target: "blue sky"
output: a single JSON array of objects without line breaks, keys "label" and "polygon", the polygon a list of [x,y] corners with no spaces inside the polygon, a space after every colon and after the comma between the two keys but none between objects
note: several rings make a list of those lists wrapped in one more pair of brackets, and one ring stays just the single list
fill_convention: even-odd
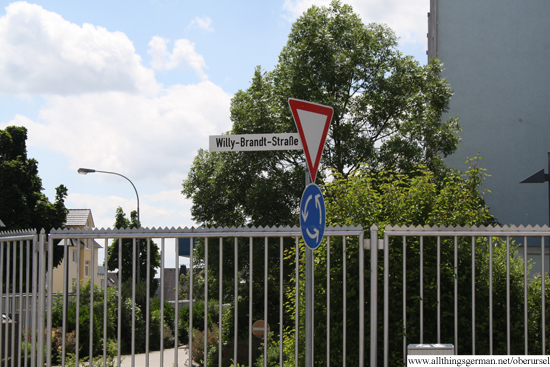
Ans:
[{"label": "blue sky", "polygon": [[[26,126],[30,132],[27,144],[30,157],[37,159],[46,195],[53,201],[56,186],[63,183],[69,190],[67,208],[91,208],[97,228],[113,226],[116,207],[121,206],[127,214],[136,207],[135,193],[128,182],[118,176],[95,173],[84,176],[76,174],[79,167],[118,172],[130,178],[139,192],[142,225],[149,227],[193,226],[189,202],[179,192],[198,148],[208,149],[208,137],[230,130],[229,107],[231,97],[240,89],[248,88],[255,67],[259,65],[265,70],[272,70],[287,39],[293,21],[312,4],[325,5],[329,1],[301,0],[233,1],[123,0],[69,1],[52,0],[31,2],[5,2],[0,14],[0,130],[11,125]],[[402,53],[413,55],[421,63],[426,63],[426,43],[428,0],[352,0],[348,2],[365,22],[387,23],[399,35]]]}]

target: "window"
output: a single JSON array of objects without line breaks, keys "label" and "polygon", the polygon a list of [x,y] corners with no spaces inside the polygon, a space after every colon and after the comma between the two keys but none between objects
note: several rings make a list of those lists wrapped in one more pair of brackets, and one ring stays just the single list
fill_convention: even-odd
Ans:
[{"label": "window", "polygon": [[89,261],[85,261],[85,277],[89,277]]},{"label": "window", "polygon": [[73,250],[72,253],[72,262],[75,263],[76,263],[76,250]]}]

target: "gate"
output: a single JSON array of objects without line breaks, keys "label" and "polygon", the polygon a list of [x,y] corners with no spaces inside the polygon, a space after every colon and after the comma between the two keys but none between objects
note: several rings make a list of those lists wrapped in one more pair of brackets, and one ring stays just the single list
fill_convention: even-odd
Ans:
[{"label": "gate", "polygon": [[[303,299],[304,279],[303,268],[304,254],[299,227],[219,228],[53,230],[49,236],[35,231],[0,232],[0,256],[2,329],[0,333],[0,366],[46,366],[69,365],[69,334],[75,335],[75,354],[70,365],[85,355],[96,356],[105,367],[109,359],[119,366],[142,365],[191,365],[190,359],[201,365],[228,365],[234,362],[250,366],[263,359],[263,365],[302,365],[304,358],[303,333],[305,316],[314,318],[314,360],[316,365],[394,365],[405,362],[407,343],[453,343],[457,354],[546,354],[546,278],[528,277],[528,261],[514,255],[514,239],[522,240],[525,254],[528,240],[539,242],[541,257],[546,258],[545,238],[550,236],[549,227],[434,228],[428,227],[386,227],[382,234],[374,225],[370,230],[370,240],[364,238],[363,227],[328,227],[325,232],[326,239],[315,253],[314,312],[305,312]],[[110,290],[107,284],[84,293],[85,285],[77,282],[75,295],[62,294],[56,299],[52,290],[53,245],[60,241],[93,239],[102,242],[105,248],[104,258],[96,260],[107,262],[109,244],[114,240],[130,240],[134,260],[138,246],[146,246],[147,262],[152,258],[151,248],[154,241],[160,244],[160,274],[164,275],[165,259],[172,254],[179,269],[178,242],[182,237],[198,243],[196,250],[190,252],[190,269],[183,290],[179,286],[167,291],[173,295],[175,312],[165,307],[165,277],[160,277],[160,310],[154,311],[153,300],[147,296],[143,312],[137,305],[140,289],[136,282],[136,261],[132,267],[131,289]],[[160,340],[160,354],[151,350],[155,338]],[[188,306],[180,306],[181,293],[188,295]],[[122,269],[122,250],[119,246],[118,269]],[[180,284],[179,273],[174,271],[174,284]],[[174,340],[163,340],[174,329]],[[146,295],[151,292],[151,283],[146,281]],[[122,298],[123,290],[132,295],[127,299]],[[84,333],[82,319],[90,326]],[[94,325],[102,325],[99,335]],[[54,333],[59,324],[61,336]],[[83,271],[77,262],[77,274]],[[543,261],[542,274],[547,273]],[[122,353],[126,344],[129,353]]]}]

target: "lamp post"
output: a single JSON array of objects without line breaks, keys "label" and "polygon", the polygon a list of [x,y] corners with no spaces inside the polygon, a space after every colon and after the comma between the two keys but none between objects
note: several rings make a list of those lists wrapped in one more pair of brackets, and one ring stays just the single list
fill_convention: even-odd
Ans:
[{"label": "lamp post", "polygon": [[82,168],[78,168],[78,173],[82,175],[85,175],[89,173],[103,173],[117,175],[126,179],[132,186],[133,187],[136,194],[137,202],[137,215],[138,221],[141,227],[140,219],[139,200],[139,196],[136,188],[132,181],[125,176],[121,174],[113,172],[96,170],[92,169]]},{"label": "lamp post", "polygon": [[[542,169],[520,182],[521,183],[541,183],[548,182],[549,184],[549,217],[550,217],[550,152],[548,152],[548,167],[549,173],[544,174],[544,169]],[[550,224],[550,218],[549,219],[549,226]]]},{"label": "lamp post", "polygon": [[[140,219],[139,200],[139,196],[136,188],[132,181],[125,176],[121,174],[115,172],[105,171],[83,168],[78,168],[78,174],[85,175],[89,173],[103,173],[116,175],[122,177],[128,181],[133,187],[136,194],[137,202],[137,217],[139,225],[141,226]],[[140,262],[138,262],[137,271],[137,282],[140,283]],[[138,260],[140,257],[140,244],[138,238],[137,242],[137,246]]]}]

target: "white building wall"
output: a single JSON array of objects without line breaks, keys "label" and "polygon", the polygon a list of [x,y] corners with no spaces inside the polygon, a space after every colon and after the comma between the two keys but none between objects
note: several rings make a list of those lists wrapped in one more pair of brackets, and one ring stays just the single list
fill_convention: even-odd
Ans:
[{"label": "white building wall", "polygon": [[438,57],[444,65],[443,76],[449,81],[454,92],[448,116],[459,116],[463,131],[461,135],[462,141],[458,151],[446,160],[448,165],[465,171],[467,167],[464,163],[467,157],[474,157],[479,152],[484,159],[480,166],[487,168],[491,176],[484,186],[493,192],[485,196],[492,212],[502,224],[531,225],[549,224],[548,184],[519,184],[519,182],[542,168],[548,171],[548,153],[550,149],[550,20],[550,0],[431,0],[429,47],[429,55]]}]

